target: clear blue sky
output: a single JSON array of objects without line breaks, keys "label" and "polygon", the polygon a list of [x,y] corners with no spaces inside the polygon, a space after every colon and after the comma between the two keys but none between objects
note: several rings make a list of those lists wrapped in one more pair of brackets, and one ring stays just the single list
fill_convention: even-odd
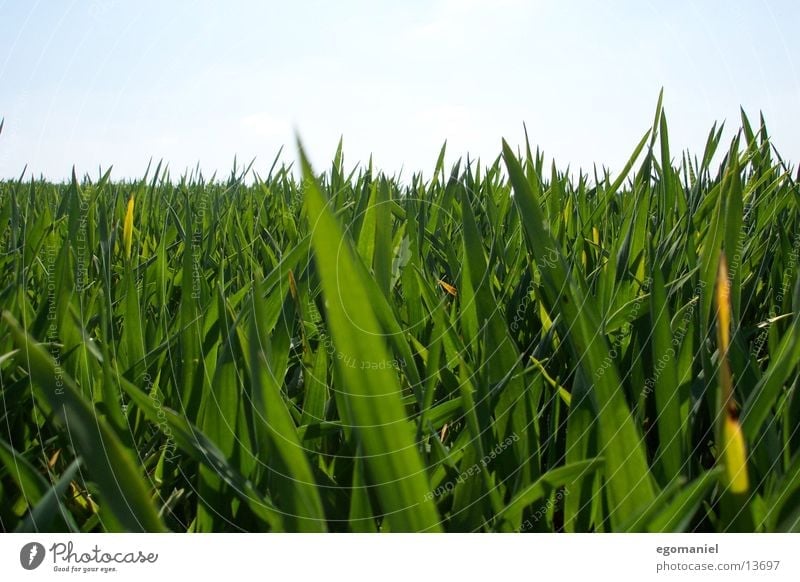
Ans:
[{"label": "clear blue sky", "polygon": [[389,171],[431,171],[443,139],[447,139],[450,160],[463,153],[494,159],[502,137],[519,144],[524,120],[533,141],[561,165],[586,166],[596,162],[618,169],[651,122],[658,92],[663,85],[673,150],[701,148],[712,122],[725,119],[730,129],[737,125],[740,104],[754,117],[763,109],[775,143],[786,159],[800,160],[800,4],[796,0],[694,1],[621,0],[604,2],[541,0],[450,0],[389,2],[126,1],[0,0],[0,116],[6,119],[0,141],[0,177],[17,176],[26,163],[34,173],[57,179],[66,177],[74,164],[80,174],[113,164],[116,177],[141,176],[150,157],[167,159],[174,175],[199,163],[206,173],[229,170],[235,153],[265,170],[281,144],[287,144],[287,160],[294,159],[294,130],[298,131],[316,164],[326,166],[342,133],[349,165],[374,155],[375,164]]}]

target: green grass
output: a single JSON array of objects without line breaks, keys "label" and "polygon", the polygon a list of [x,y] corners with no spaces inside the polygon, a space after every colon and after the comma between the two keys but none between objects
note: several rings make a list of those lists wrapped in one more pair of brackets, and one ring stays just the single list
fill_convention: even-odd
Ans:
[{"label": "green grass", "polygon": [[542,153],[505,144],[494,162],[444,165],[444,148],[432,174],[399,181],[368,166],[345,167],[340,146],[328,171],[313,171],[300,148],[300,168],[275,163],[266,176],[236,167],[228,179],[207,181],[197,172],[173,180],[160,164],[137,182],[74,177],[65,185],[26,179],[0,182],[0,397],[0,531],[796,531],[800,529],[800,324],[798,271],[800,188],[793,169],[772,148],[763,119],[754,127],[745,116],[728,149],[721,149],[722,127],[712,128],[704,152],[672,156],[660,100],[654,121],[620,173],[576,174],[545,166]]}]

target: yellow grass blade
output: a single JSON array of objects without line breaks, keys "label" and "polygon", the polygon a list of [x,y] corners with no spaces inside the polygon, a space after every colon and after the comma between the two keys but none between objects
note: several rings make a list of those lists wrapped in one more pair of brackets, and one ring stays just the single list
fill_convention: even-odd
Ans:
[{"label": "yellow grass blade", "polygon": [[717,323],[717,335],[720,363],[720,412],[722,416],[722,424],[720,448],[720,456],[725,469],[723,476],[727,488],[734,494],[744,493],[749,490],[749,483],[747,465],[747,450],[738,417],[738,413],[733,397],[733,383],[728,356],[730,344],[731,312],[729,276],[726,257],[724,251],[720,255],[716,289]]},{"label": "yellow grass blade", "polygon": [[134,196],[131,196],[127,204],[127,208],[123,228],[123,240],[126,258],[130,259],[132,247],[133,227],[134,200]]},{"label": "yellow grass blade", "polygon": [[737,419],[726,413],[723,426],[723,450],[722,455],[724,459],[725,470],[723,477],[730,492],[737,494],[749,492],[749,482],[747,464],[747,452],[740,424]]}]

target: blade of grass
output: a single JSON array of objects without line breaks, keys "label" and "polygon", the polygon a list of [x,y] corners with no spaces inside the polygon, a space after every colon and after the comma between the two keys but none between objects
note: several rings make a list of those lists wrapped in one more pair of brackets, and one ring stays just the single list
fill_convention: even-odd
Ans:
[{"label": "blade of grass", "polygon": [[400,399],[401,389],[396,375],[388,369],[365,370],[358,366],[352,367],[344,362],[387,362],[388,355],[379,325],[369,301],[365,285],[355,264],[356,258],[350,242],[344,238],[342,231],[329,209],[301,147],[300,154],[306,186],[305,197],[313,244],[321,277],[333,343],[343,356],[336,361],[343,382],[342,388],[354,422],[356,438],[363,448],[369,473],[386,519],[393,531],[438,531],[440,521],[433,503],[426,497],[429,487]]}]

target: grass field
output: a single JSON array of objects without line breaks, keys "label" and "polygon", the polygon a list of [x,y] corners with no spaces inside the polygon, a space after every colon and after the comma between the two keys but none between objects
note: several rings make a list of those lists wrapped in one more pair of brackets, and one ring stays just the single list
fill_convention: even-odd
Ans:
[{"label": "grass field", "polygon": [[432,173],[398,180],[368,166],[347,167],[339,148],[329,169],[311,169],[301,151],[301,169],[275,163],[267,172],[235,167],[229,178],[206,180],[198,173],[171,178],[160,164],[138,181],[78,178],[62,185],[28,179],[0,182],[0,397],[0,531],[592,531],[796,531],[800,529],[800,374],[800,286],[798,276],[800,189],[793,168],[772,149],[763,119],[753,124],[744,116],[733,143],[722,145],[722,126],[711,129],[705,150],[692,156],[669,151],[666,118],[659,103],[653,124],[620,172],[567,173],[545,165],[540,152],[504,146],[497,160],[444,165],[444,149]]}]

